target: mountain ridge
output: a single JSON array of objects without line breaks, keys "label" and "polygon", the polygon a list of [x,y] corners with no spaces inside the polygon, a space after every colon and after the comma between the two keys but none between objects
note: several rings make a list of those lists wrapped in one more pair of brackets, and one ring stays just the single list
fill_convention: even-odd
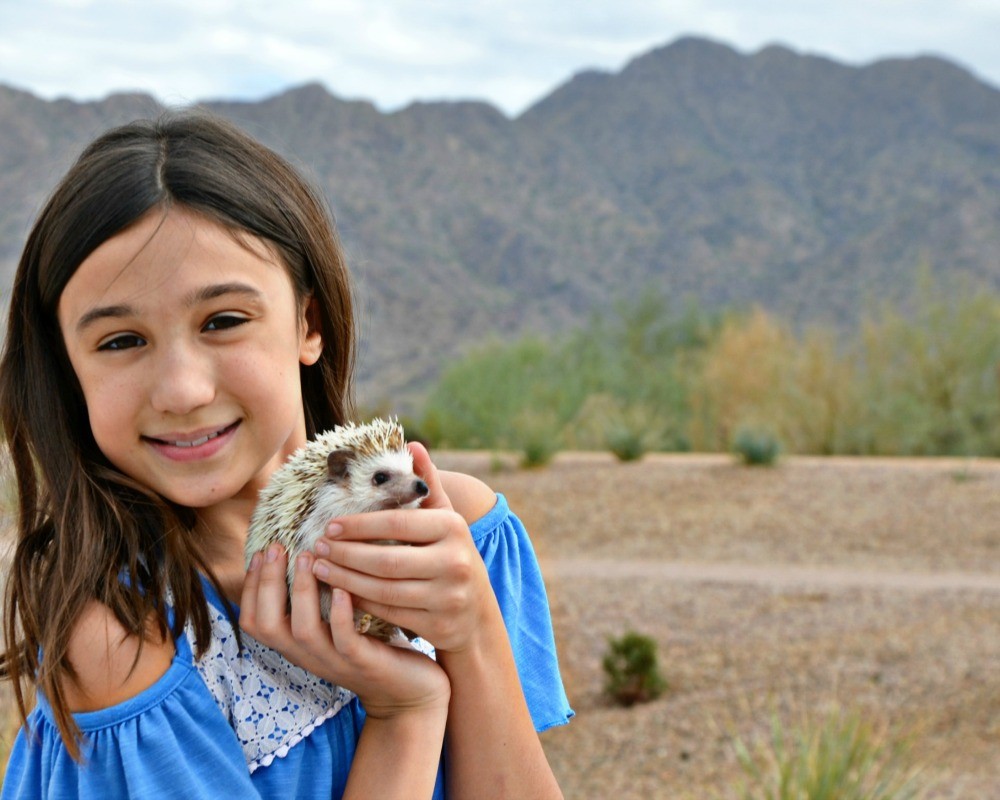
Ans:
[{"label": "mountain ridge", "polygon": [[[745,55],[720,42],[688,36],[636,56],[615,73],[589,69],[576,74],[514,118],[483,101],[415,102],[386,114],[367,101],[339,99],[316,81],[253,102],[212,100],[197,104],[233,120],[292,160],[324,192],[332,207],[358,281],[364,343],[361,382],[364,397],[412,404],[448,360],[485,339],[553,333],[585,322],[589,314],[645,291],[659,291],[680,303],[692,297],[708,308],[757,303],[796,323],[851,327],[872,298],[900,301],[922,262],[947,275],[963,272],[987,287],[1000,285],[1000,91],[940,57],[892,58],[855,67],[774,44]],[[163,109],[150,95],[119,92],[96,102],[48,101],[0,84],[0,260],[9,272],[35,212],[76,151],[104,127]]]}]

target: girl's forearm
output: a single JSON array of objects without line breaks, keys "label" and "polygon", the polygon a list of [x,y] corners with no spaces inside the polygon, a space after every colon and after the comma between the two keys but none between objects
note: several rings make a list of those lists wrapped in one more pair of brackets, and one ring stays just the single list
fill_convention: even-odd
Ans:
[{"label": "girl's forearm", "polygon": [[563,797],[548,763],[528,710],[503,622],[498,610],[488,624],[492,630],[484,637],[479,647],[460,652],[438,652],[438,659],[449,675],[451,683],[451,701],[446,738],[446,776],[449,798],[456,800],[481,800],[507,798],[538,800],[557,800]]},{"label": "girl's forearm", "polygon": [[447,707],[433,707],[411,711],[386,719],[368,717],[365,721],[352,764],[343,800],[369,800],[375,798],[390,800],[418,800],[432,797],[440,760],[448,711]]}]

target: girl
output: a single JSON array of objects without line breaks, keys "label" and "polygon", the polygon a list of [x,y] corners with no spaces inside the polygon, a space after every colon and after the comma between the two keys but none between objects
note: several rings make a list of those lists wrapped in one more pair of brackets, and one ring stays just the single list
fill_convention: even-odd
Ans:
[{"label": "girl", "polygon": [[[10,756],[2,797],[560,797],[536,733],[571,717],[559,675],[544,589],[530,542],[503,499],[472,477],[438,472],[421,446],[411,445],[416,469],[432,490],[423,508],[332,519],[326,538],[300,560],[289,604],[283,552],[277,547],[256,555],[244,573],[242,551],[256,495],[283,460],[312,436],[350,418],[354,336],[349,282],[337,236],[320,200],[283,159],[223,121],[192,112],[124,126],[96,139],[59,185],[31,231],[17,271],[0,374],[0,414],[18,485],[18,537],[6,591],[4,675],[12,680],[24,724]],[[356,634],[351,620],[354,605],[418,633],[435,650],[435,658]],[[329,624],[318,617],[319,584],[335,587]],[[21,681],[37,684],[37,706],[28,716]],[[402,539],[415,547],[372,547],[367,540]]]}]

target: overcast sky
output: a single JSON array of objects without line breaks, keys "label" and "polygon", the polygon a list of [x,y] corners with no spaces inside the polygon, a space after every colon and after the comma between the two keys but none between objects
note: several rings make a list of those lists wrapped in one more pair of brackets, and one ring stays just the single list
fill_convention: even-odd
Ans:
[{"label": "overcast sky", "polygon": [[707,36],[749,53],[775,42],[858,66],[888,56],[940,55],[963,66],[994,86],[1000,88],[1000,0],[647,0],[145,0],[0,0],[0,82],[49,98],[96,99],[121,90],[142,90],[171,105],[219,98],[258,99],[310,81],[319,81],[340,98],[367,98],[384,110],[394,110],[414,100],[483,99],[514,116],[583,68],[618,70],[633,57],[685,35]]}]

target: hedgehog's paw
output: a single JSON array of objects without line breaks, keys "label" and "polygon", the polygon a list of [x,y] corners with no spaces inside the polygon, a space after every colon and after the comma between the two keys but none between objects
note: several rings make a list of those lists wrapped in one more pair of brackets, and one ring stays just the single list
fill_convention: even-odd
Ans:
[{"label": "hedgehog's paw", "polygon": [[356,631],[359,633],[364,634],[368,632],[375,618],[371,613],[363,613],[356,621]]}]

